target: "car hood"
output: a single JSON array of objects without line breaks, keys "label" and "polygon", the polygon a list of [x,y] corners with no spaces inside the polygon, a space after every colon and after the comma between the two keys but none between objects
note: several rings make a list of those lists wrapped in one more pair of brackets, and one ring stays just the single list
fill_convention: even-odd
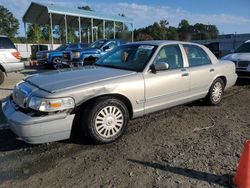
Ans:
[{"label": "car hood", "polygon": [[67,69],[59,71],[53,71],[46,73],[39,74],[26,78],[25,81],[41,89],[51,93],[55,93],[61,91],[72,89],[76,87],[82,86],[95,83],[106,80],[115,79],[121,77],[127,76],[131,74],[135,74],[135,72],[131,71],[116,69],[108,68],[93,66],[87,66],[82,68],[73,70],[71,69]]},{"label": "car hood", "polygon": [[83,53],[87,53],[85,54],[90,53],[101,53],[101,50],[96,48],[88,48],[84,50]]},{"label": "car hood", "polygon": [[230,54],[225,56],[220,59],[224,60],[237,61],[241,60],[242,61],[250,61],[250,53],[232,53],[234,54]]}]

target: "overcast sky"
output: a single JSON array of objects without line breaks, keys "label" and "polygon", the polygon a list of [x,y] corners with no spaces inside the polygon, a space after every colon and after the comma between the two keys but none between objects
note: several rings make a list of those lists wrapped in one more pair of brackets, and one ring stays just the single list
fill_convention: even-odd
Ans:
[{"label": "overcast sky", "polygon": [[[197,23],[198,22],[206,24],[216,24],[221,33],[250,33],[250,0],[180,0],[176,1],[170,0],[107,0],[84,0],[86,1],[78,0],[33,0],[34,2],[43,3],[53,3],[60,6],[69,7],[75,7],[83,5],[89,5],[94,10],[109,14],[113,14],[124,13],[126,16],[134,19],[136,28],[146,26],[162,19],[167,19],[172,26],[177,26],[181,19],[185,19],[189,20],[191,24]],[[19,20],[22,23],[22,17],[30,4],[32,0],[0,0],[0,4],[8,8]],[[20,35],[24,35],[23,24],[20,24]]]}]

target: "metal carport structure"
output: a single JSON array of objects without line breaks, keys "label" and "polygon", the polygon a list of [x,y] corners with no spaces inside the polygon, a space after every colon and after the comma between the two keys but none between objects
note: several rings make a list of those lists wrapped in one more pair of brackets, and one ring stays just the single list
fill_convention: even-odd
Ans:
[{"label": "metal carport structure", "polygon": [[124,29],[124,24],[131,24],[132,28],[132,43],[134,39],[134,24],[132,19],[126,17],[113,15],[109,15],[93,11],[88,11],[77,8],[73,8],[57,6],[53,4],[44,4],[36,3],[32,2],[23,17],[24,26],[25,30],[26,38],[27,36],[27,31],[26,27],[27,23],[32,23],[36,24],[43,25],[49,24],[51,32],[51,41],[52,47],[54,43],[53,32],[53,25],[65,26],[65,32],[66,42],[68,42],[68,27],[78,26],[79,32],[79,37],[80,43],[82,40],[82,24],[84,20],[90,20],[91,28],[90,26],[91,33],[91,37],[92,37],[91,41],[94,42],[94,20],[102,21],[103,33],[103,39],[107,38],[106,37],[106,29],[105,25],[107,20],[113,22],[114,38],[116,38],[116,23],[119,22],[123,24],[123,31]]}]

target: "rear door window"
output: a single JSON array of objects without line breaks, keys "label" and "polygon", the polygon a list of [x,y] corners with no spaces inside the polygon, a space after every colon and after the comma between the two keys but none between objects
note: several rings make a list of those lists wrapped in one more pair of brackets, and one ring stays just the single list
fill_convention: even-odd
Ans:
[{"label": "rear door window", "polygon": [[0,49],[16,49],[15,45],[14,45],[10,39],[6,37],[0,37]]},{"label": "rear door window", "polygon": [[184,44],[183,46],[187,55],[189,63],[189,67],[193,67],[197,66],[206,65],[212,64],[210,59],[207,54],[203,49],[198,46],[192,45],[188,45]]}]

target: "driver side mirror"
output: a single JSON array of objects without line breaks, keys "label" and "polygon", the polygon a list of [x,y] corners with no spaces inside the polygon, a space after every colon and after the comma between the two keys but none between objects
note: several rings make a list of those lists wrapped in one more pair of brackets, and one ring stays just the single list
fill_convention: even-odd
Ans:
[{"label": "driver side mirror", "polygon": [[159,63],[152,64],[150,67],[150,68],[152,72],[152,73],[156,73],[158,71],[162,71],[170,69],[169,68],[169,64],[165,62],[157,62]]}]

